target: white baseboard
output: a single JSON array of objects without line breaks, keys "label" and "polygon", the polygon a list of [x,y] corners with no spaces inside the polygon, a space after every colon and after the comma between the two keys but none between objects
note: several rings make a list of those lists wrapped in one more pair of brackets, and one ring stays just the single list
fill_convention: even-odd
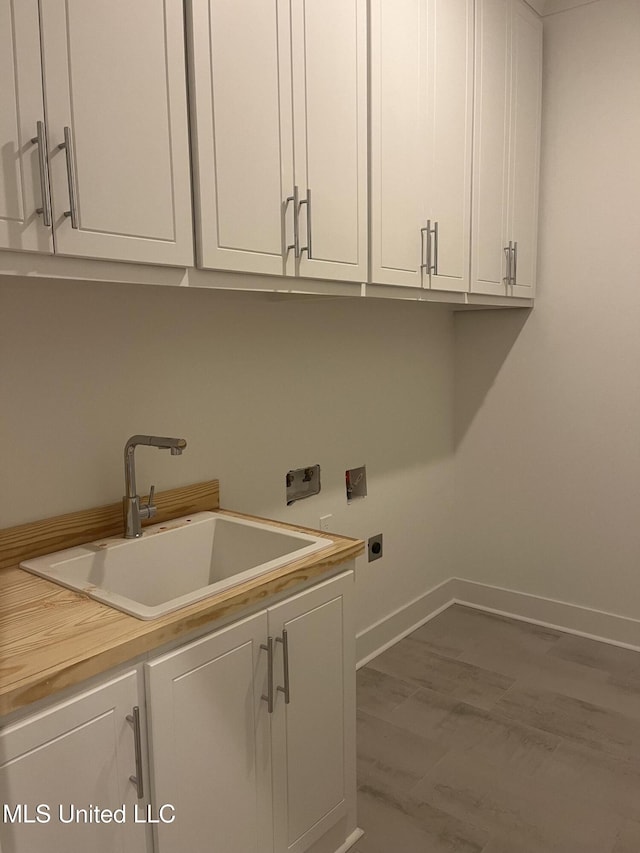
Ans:
[{"label": "white baseboard", "polygon": [[569,633],[627,648],[640,651],[640,620],[565,602],[456,578],[455,602],[553,628]]},{"label": "white baseboard", "polygon": [[335,853],[346,853],[350,849],[363,837],[364,833],[363,829],[357,828],[348,838],[345,842]]},{"label": "white baseboard", "polygon": [[356,636],[356,656],[358,668],[364,665],[383,651],[441,612],[453,603],[457,586],[457,579],[449,579],[368,628]]},{"label": "white baseboard", "polygon": [[361,667],[382,652],[453,604],[460,604],[533,623],[618,646],[640,651],[640,620],[609,613],[578,605],[457,578],[451,578],[373,625],[357,636],[357,666]]}]

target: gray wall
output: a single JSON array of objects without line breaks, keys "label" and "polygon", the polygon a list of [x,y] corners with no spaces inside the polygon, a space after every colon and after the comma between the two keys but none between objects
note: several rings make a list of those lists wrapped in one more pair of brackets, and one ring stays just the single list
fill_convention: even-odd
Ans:
[{"label": "gray wall", "polygon": [[640,4],[635,0],[603,0],[545,18],[542,174],[540,220],[539,299],[528,320],[517,312],[465,315],[456,319],[456,515],[465,521],[458,538],[458,574],[489,583],[640,618],[640,58]]},{"label": "gray wall", "polygon": [[[452,574],[451,552],[453,416],[453,320],[447,310],[402,302],[353,300],[288,299],[191,289],[46,281],[0,280],[0,483],[0,528],[120,500],[124,489],[122,453],[126,438],[137,432],[185,436],[190,446],[180,458],[145,447],[136,451],[139,490],[154,482],[159,490],[218,477],[224,507],[317,527],[322,514],[333,513],[333,530],[364,538],[382,531],[385,538],[384,558],[370,565],[362,558],[358,564],[359,629],[363,629]],[[287,507],[283,479],[290,468],[321,463],[322,494]],[[344,488],[345,469],[367,464],[369,497],[347,506]]]}]

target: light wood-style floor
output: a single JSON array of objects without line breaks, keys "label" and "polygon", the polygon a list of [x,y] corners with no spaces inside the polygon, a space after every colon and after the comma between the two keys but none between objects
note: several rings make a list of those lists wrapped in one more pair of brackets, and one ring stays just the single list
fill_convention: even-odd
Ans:
[{"label": "light wood-style floor", "polygon": [[358,671],[358,819],[365,834],[352,853],[640,853],[640,653],[456,605],[448,609]]}]

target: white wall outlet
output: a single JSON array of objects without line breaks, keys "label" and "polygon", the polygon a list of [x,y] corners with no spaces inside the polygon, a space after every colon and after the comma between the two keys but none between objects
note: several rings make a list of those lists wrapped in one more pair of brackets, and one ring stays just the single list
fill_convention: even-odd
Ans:
[{"label": "white wall outlet", "polygon": [[320,517],[320,530],[325,532],[330,530],[330,523],[333,518],[333,514],[328,514]]}]

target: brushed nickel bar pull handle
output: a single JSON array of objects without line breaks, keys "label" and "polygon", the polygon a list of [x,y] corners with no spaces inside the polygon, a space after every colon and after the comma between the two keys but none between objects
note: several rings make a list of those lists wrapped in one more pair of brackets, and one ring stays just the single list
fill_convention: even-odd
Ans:
[{"label": "brushed nickel bar pull handle", "polygon": [[427,234],[427,240],[428,238],[428,227],[423,227],[420,229],[421,239],[421,244],[420,259],[421,261],[420,266],[420,270],[422,271],[428,268],[427,265],[427,261],[425,261],[425,234]]},{"label": "brushed nickel bar pull handle", "polygon": [[273,674],[273,660],[274,642],[273,637],[267,637],[267,644],[261,644],[260,648],[267,651],[268,671],[268,676],[267,695],[262,694],[261,699],[267,702],[268,708],[268,713],[273,713],[274,707]]},{"label": "brushed nickel bar pull handle", "polygon": [[432,269],[435,276],[439,275],[438,274],[438,260],[439,238],[439,225],[437,221],[434,224],[433,232],[434,236],[434,261]]},{"label": "brushed nickel bar pull handle", "polygon": [[294,186],[293,191],[293,195],[286,198],[286,204],[293,203],[293,216],[294,238],[294,243],[287,246],[287,251],[293,249],[295,258],[297,261],[300,257],[299,218],[298,220],[299,207],[299,190],[298,186]]},{"label": "brushed nickel bar pull handle", "polygon": [[511,284],[511,274],[512,252],[512,244],[510,240],[508,247],[503,248],[506,255],[506,275],[503,280],[507,286]]},{"label": "brushed nickel bar pull handle", "polygon": [[141,734],[139,706],[134,706],[132,715],[127,715],[125,719],[132,724],[134,731],[135,763],[136,761],[136,775],[129,777],[130,781],[136,786],[138,799],[142,799],[144,795],[142,759]]},{"label": "brushed nickel bar pull handle", "polygon": [[282,634],[282,638],[277,637],[275,641],[283,644],[283,662],[284,686],[278,686],[277,690],[283,693],[285,698],[285,704],[290,704],[290,688],[289,665],[288,633],[286,629],[283,629]]},{"label": "brushed nickel bar pull handle", "polygon": [[49,178],[47,163],[47,148],[46,131],[44,122],[39,120],[37,123],[37,135],[31,139],[31,142],[38,145],[38,153],[40,184],[41,189],[42,207],[37,208],[36,212],[43,216],[43,224],[48,227],[52,226],[51,200]]},{"label": "brushed nickel bar pull handle", "polygon": [[307,204],[307,245],[300,248],[300,254],[306,251],[308,260],[313,259],[312,252],[312,236],[311,213],[311,190],[307,187],[306,198],[299,202],[300,208],[303,204]]},{"label": "brushed nickel bar pull handle", "polygon": [[427,220],[426,233],[427,237],[426,244],[426,268],[427,274],[430,278],[432,270],[432,256],[431,235],[432,231],[431,226],[431,220]]},{"label": "brushed nickel bar pull handle", "polygon": [[64,127],[64,143],[60,143],[58,147],[65,150],[67,171],[70,209],[64,212],[64,217],[71,217],[71,226],[75,229],[79,229],[77,205],[77,190],[75,174],[71,131],[70,127]]},{"label": "brushed nickel bar pull handle", "polygon": [[513,244],[513,254],[512,277],[512,284],[514,287],[517,283],[517,250],[518,244],[516,240]]}]

